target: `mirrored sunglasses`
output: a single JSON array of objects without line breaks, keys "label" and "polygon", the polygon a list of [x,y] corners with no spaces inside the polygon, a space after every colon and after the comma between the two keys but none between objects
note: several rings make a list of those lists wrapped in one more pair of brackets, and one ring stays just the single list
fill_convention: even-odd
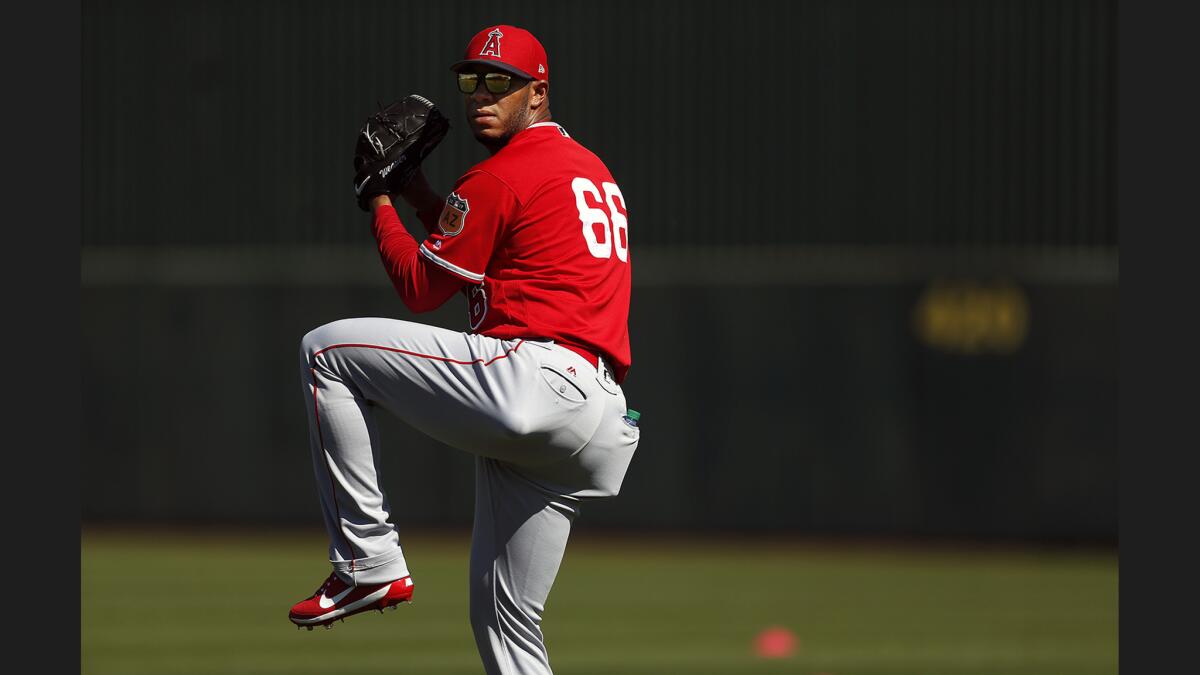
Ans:
[{"label": "mirrored sunglasses", "polygon": [[[486,88],[490,93],[497,94],[505,93],[511,88],[514,77],[508,74],[494,72],[483,75],[483,80]],[[472,94],[477,90],[479,82],[481,76],[477,73],[458,73],[457,78],[459,90],[465,94]]]}]

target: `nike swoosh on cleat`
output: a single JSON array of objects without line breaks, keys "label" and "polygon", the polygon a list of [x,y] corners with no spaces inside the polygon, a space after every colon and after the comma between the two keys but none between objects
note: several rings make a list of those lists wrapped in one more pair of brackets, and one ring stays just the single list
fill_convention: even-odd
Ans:
[{"label": "nike swoosh on cleat", "polygon": [[318,601],[319,606],[323,609],[326,609],[334,606],[354,590],[354,587],[350,587],[332,598],[327,598],[323,592]]}]

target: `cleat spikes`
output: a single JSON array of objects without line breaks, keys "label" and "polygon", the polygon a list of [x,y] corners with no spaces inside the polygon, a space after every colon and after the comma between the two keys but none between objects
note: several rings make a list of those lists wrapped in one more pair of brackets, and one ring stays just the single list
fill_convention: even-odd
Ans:
[{"label": "cleat spikes", "polygon": [[324,628],[327,630],[333,629],[333,625],[331,621],[330,623],[328,623],[324,624]]},{"label": "cleat spikes", "polygon": [[306,627],[308,631],[312,631],[314,628],[313,626],[309,625],[310,626],[306,626]]}]

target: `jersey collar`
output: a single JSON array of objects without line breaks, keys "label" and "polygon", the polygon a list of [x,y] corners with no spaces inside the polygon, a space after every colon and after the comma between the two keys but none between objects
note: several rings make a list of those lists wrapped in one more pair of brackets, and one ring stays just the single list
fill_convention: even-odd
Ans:
[{"label": "jersey collar", "polygon": [[569,136],[565,129],[558,123],[551,121],[545,121],[543,122],[539,122],[526,127],[526,130],[542,127],[556,127],[564,137],[569,137]]}]

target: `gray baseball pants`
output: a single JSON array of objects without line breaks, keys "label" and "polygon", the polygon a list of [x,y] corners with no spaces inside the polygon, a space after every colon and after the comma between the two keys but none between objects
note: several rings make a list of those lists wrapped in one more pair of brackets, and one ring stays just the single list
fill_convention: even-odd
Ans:
[{"label": "gray baseball pants", "polygon": [[561,563],[573,520],[582,500],[617,495],[639,438],[639,431],[625,422],[626,399],[602,361],[598,365],[548,340],[504,340],[382,317],[336,321],[309,332],[301,343],[302,379],[307,403],[312,459],[335,572],[349,584],[375,584],[410,574],[379,478],[379,439],[372,410],[379,406],[432,438],[476,455],[476,490],[470,566],[470,615],[477,646],[487,673],[509,675],[551,674],[540,625],[545,603]]}]

